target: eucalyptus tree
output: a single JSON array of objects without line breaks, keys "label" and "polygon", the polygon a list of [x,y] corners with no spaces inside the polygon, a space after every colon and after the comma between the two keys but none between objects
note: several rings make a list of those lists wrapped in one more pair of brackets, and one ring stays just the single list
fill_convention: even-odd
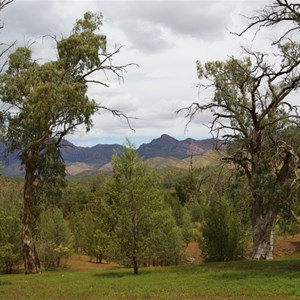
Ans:
[{"label": "eucalyptus tree", "polygon": [[210,130],[219,137],[221,136],[228,145],[229,155],[227,159],[244,171],[249,186],[252,198],[251,204],[252,216],[253,259],[270,259],[273,255],[273,229],[279,215],[285,211],[289,211],[292,204],[295,200],[294,193],[297,188],[300,149],[297,140],[290,138],[288,131],[299,127],[298,106],[292,104],[288,97],[299,87],[300,81],[299,57],[300,49],[296,43],[291,42],[280,46],[275,58],[271,61],[262,53],[248,51],[247,56],[240,59],[231,58],[226,61],[219,61],[207,62],[204,66],[197,62],[197,69],[200,82],[200,96],[211,89],[209,101],[205,102],[200,99],[199,103],[192,103],[187,109],[187,116],[191,121],[200,111],[210,111],[213,117]]},{"label": "eucalyptus tree", "polygon": [[[57,59],[41,64],[37,60],[33,59],[31,50],[27,47],[20,47],[9,55],[7,71],[0,76],[0,90],[1,98],[5,105],[10,108],[9,113],[6,117],[6,137],[10,151],[19,151],[19,156],[25,169],[25,179],[23,201],[23,231],[22,238],[25,273],[40,273],[41,270],[37,252],[33,241],[31,226],[32,221],[33,197],[34,193],[43,181],[48,181],[64,171],[60,154],[60,146],[64,137],[76,130],[77,126],[84,125],[88,131],[92,125],[91,116],[99,109],[105,109],[111,111],[113,115],[122,116],[121,112],[97,105],[95,101],[88,96],[88,87],[92,84],[107,86],[107,73],[111,72],[118,77],[122,77],[127,65],[114,65],[112,59],[120,51],[120,47],[111,52],[106,52],[106,36],[99,33],[102,22],[102,15],[86,12],[82,19],[77,20],[72,31],[69,36],[58,39],[52,35],[57,51]],[[51,165],[55,171],[50,173],[47,166]]]},{"label": "eucalyptus tree", "polygon": [[[14,43],[8,45],[3,42],[1,42],[0,45],[1,50],[0,51],[0,57],[2,57],[16,44]],[[3,134],[5,118],[5,114],[1,109],[0,112],[0,140],[3,139]],[[0,0],[0,11],[1,11],[9,4],[13,2],[13,0]],[[3,29],[4,27],[4,23],[0,17],[0,29]],[[1,68],[0,67],[0,72],[2,72],[4,67],[5,67],[5,61]]]}]

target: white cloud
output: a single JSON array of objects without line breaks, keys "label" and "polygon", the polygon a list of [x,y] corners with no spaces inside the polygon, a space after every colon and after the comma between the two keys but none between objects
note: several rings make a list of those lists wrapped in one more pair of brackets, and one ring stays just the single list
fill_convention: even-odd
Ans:
[{"label": "white cloud", "polygon": [[[208,123],[211,117],[208,113],[199,115],[184,131],[188,120],[181,115],[176,117],[175,111],[198,100],[197,80],[195,62],[198,59],[204,62],[208,60],[225,59],[230,55],[239,53],[242,39],[229,34],[229,29],[238,31],[242,28],[240,13],[246,14],[250,11],[264,6],[265,1],[227,0],[196,1],[182,0],[149,1],[111,0],[102,1],[90,0],[15,0],[0,13],[6,27],[1,30],[1,42],[10,42],[17,39],[20,46],[29,41],[37,41],[32,47],[35,58],[43,58],[42,62],[48,59],[55,59],[56,54],[53,40],[41,38],[48,34],[55,34],[58,38],[62,35],[66,36],[71,30],[75,20],[81,17],[86,10],[101,11],[104,17],[103,31],[108,37],[108,49],[112,49],[117,45],[126,45],[112,61],[116,64],[136,63],[140,67],[132,66],[127,69],[128,73],[124,74],[124,82],[119,82],[112,74],[108,74],[108,87],[90,86],[89,96],[105,106],[120,110],[127,115],[138,118],[131,122],[136,132],[131,131],[125,119],[119,119],[106,112],[93,116],[94,127],[88,134],[80,127],[73,138],[84,143],[91,143],[105,137],[110,141],[114,138],[120,140],[126,137],[159,136],[164,133],[174,136],[209,137],[209,130],[201,124]],[[105,76],[100,80],[106,80]]]}]

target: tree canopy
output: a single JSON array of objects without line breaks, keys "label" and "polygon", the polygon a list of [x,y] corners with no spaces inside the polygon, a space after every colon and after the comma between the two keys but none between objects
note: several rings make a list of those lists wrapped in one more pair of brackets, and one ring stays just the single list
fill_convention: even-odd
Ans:
[{"label": "tree canopy", "polygon": [[111,206],[109,221],[112,227],[113,258],[125,265],[133,267],[134,274],[138,274],[138,270],[139,266],[145,263],[162,263],[160,264],[176,263],[180,258],[181,239],[176,229],[176,224],[171,212],[164,204],[163,199],[158,182],[154,173],[145,162],[140,160],[133,145],[128,140],[123,148],[123,152],[121,156],[115,155],[112,160],[113,168],[113,176],[106,186],[106,195],[107,203]]},{"label": "tree canopy", "polygon": [[90,98],[87,93],[90,84],[106,86],[106,77],[101,81],[101,74],[111,72],[118,77],[122,77],[124,71],[127,65],[115,66],[112,61],[113,56],[120,52],[119,48],[110,53],[106,52],[106,37],[98,32],[102,24],[102,15],[86,12],[82,19],[77,20],[70,35],[57,40],[55,36],[52,37],[56,44],[57,52],[57,60],[40,64],[32,56],[31,50],[27,47],[19,47],[9,55],[7,71],[0,75],[0,93],[4,105],[9,108],[4,123],[6,130],[5,138],[8,143],[8,150],[13,151],[17,150],[25,171],[23,226],[23,249],[25,260],[25,273],[40,272],[39,262],[32,239],[31,226],[32,203],[34,192],[44,179],[48,181],[57,178],[58,174],[64,175],[64,167],[60,154],[60,146],[63,139],[66,135],[75,131],[78,125],[84,125],[88,131],[92,125],[91,116],[99,109],[105,109],[110,111],[115,115],[122,115],[122,113],[97,104],[95,100]]},{"label": "tree canopy", "polygon": [[294,200],[294,191],[297,187],[298,176],[297,171],[299,163],[300,148],[296,140],[290,138],[289,131],[294,130],[299,127],[298,107],[288,98],[300,85],[300,73],[298,56],[300,48],[297,43],[291,41],[278,46],[278,52],[271,60],[267,54],[247,50],[245,56],[239,59],[233,57],[225,61],[216,61],[208,62],[203,65],[197,61],[197,69],[199,80],[200,95],[210,92],[210,101],[204,104],[201,98],[199,103],[192,103],[187,109],[187,116],[192,120],[199,112],[207,110],[213,114],[213,120],[210,127],[211,131],[227,143],[229,155],[227,159],[243,169],[248,181],[253,198],[252,205],[253,241],[253,258],[259,259],[272,257],[273,247],[271,235],[278,214],[284,209],[290,210],[290,205]]}]

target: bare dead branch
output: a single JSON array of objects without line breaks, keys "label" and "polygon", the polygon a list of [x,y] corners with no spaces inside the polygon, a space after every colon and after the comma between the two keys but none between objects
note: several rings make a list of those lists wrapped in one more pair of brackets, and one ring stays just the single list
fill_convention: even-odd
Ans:
[{"label": "bare dead branch", "polygon": [[253,16],[248,17],[244,16],[250,22],[245,29],[238,33],[236,32],[230,32],[240,37],[252,28],[257,28],[255,33],[254,38],[261,29],[275,26],[280,23],[286,23],[291,24],[292,28],[287,29],[285,33],[272,43],[275,44],[279,44],[294,31],[299,30],[300,28],[300,4],[292,2],[285,0],[275,0],[272,5],[268,5],[261,9],[255,11]]},{"label": "bare dead branch", "polygon": [[126,115],[122,112],[118,110],[112,109],[105,106],[99,105],[97,105],[96,108],[98,111],[101,110],[105,110],[111,112],[113,116],[119,117],[121,118],[125,118],[125,119],[127,123],[129,128],[134,132],[135,132],[134,128],[131,125],[130,120],[135,120],[139,119],[135,117],[130,117]]}]

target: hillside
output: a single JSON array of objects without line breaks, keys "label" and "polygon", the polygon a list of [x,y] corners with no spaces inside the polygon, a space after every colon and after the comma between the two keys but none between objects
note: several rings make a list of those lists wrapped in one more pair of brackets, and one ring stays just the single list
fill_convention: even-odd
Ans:
[{"label": "hillside", "polygon": [[[152,166],[159,169],[172,166],[174,167],[187,169],[190,165],[190,157],[193,156],[193,166],[200,167],[217,162],[219,155],[215,149],[216,143],[214,139],[196,140],[190,138],[180,141],[170,136],[164,134],[160,137],[153,140],[149,143],[142,144],[137,150],[139,156],[145,159]],[[106,145],[108,144],[99,144],[92,147],[83,147],[77,146],[65,140],[61,146],[62,156],[66,164],[67,172],[69,175],[88,174],[98,171],[110,171],[111,167],[110,163],[113,153],[121,153],[123,147],[118,144]],[[0,142],[0,156],[3,166],[3,174],[11,176],[18,176],[24,174],[17,156],[17,152],[7,155],[5,145]]]},{"label": "hillside", "polygon": [[219,163],[220,159],[224,154],[214,149],[210,149],[206,151],[199,155],[195,155],[180,159],[172,157],[156,157],[150,158],[146,160],[151,166],[155,168],[160,169],[168,167],[173,167],[185,169],[189,169],[192,163],[193,167],[198,168],[204,167],[210,165],[215,165]]}]

